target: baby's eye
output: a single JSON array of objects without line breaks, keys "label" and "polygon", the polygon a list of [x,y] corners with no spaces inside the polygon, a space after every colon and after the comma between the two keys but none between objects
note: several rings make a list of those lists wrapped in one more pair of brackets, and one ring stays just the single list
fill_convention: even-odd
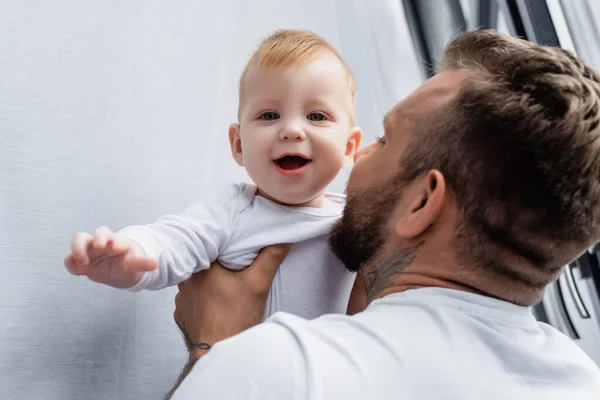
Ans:
[{"label": "baby's eye", "polygon": [[279,116],[276,112],[270,111],[266,111],[268,112],[265,112],[260,115],[260,119],[271,121],[271,120],[275,120],[279,118]]},{"label": "baby's eye", "polygon": [[386,142],[386,140],[384,136],[380,136],[376,138],[376,141],[381,144],[384,145]]},{"label": "baby's eye", "polygon": [[326,120],[326,117],[321,113],[312,113],[307,116],[307,118],[311,121],[320,122]]}]

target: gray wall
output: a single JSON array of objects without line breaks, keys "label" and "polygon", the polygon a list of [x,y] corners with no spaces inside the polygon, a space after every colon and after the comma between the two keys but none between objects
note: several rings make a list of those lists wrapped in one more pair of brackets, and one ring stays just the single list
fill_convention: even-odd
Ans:
[{"label": "gray wall", "polygon": [[[73,233],[105,224],[115,229],[131,223],[148,222],[166,212],[178,212],[219,184],[247,177],[229,156],[226,127],[235,119],[238,75],[260,39],[279,27],[309,28],[323,35],[335,45],[355,72],[359,85],[357,121],[365,130],[365,145],[380,133],[383,113],[420,83],[420,75],[398,0],[310,0],[118,1],[56,0],[52,1],[0,0],[0,399],[158,399],[171,387],[185,358],[183,343],[172,320],[174,290],[133,294],[105,287],[68,275],[62,264]],[[347,175],[345,171],[331,187],[341,191]]]}]

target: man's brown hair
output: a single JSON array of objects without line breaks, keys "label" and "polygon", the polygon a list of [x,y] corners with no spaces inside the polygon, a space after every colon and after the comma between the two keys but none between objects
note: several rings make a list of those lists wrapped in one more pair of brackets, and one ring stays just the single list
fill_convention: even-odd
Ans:
[{"label": "man's brown hair", "polygon": [[537,291],[556,278],[562,267],[600,239],[600,75],[565,49],[534,45],[527,41],[489,31],[473,31],[459,36],[448,45],[442,57],[442,69],[464,71],[465,80],[459,94],[451,101],[416,123],[414,133],[403,158],[400,179],[407,182],[434,168],[441,171],[461,210],[463,222],[457,231],[458,255],[460,264],[482,266],[504,278],[520,282]]}]

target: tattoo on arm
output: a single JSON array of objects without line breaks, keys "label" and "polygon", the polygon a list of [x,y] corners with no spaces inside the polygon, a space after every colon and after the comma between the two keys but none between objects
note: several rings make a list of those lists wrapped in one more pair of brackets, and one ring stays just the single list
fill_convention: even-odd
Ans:
[{"label": "tattoo on arm", "polygon": [[416,251],[424,242],[422,241],[414,246],[401,249],[383,264],[379,269],[362,274],[366,289],[367,295],[367,302],[370,302],[373,298],[392,285],[395,278],[399,276],[405,268],[409,266],[414,260]]},{"label": "tattoo on arm", "polygon": [[185,326],[179,325],[176,320],[176,323],[182,333],[186,347],[189,353],[189,359],[181,372],[179,377],[175,385],[165,396],[164,400],[170,400],[172,396],[178,388],[183,381],[191,371],[199,358],[194,355],[194,349],[209,350],[211,346],[205,343],[195,344],[193,342],[185,330]]}]

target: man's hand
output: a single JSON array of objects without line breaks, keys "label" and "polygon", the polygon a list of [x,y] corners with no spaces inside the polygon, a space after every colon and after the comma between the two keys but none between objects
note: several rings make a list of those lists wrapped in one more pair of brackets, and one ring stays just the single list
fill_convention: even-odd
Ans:
[{"label": "man's hand", "polygon": [[273,245],[264,248],[252,264],[243,271],[231,271],[214,262],[209,269],[195,274],[178,285],[179,291],[175,298],[176,309],[173,317],[183,333],[192,358],[199,358],[208,351],[193,348],[193,344],[206,343],[212,346],[217,342],[237,334],[259,323],[264,313],[266,298],[275,274],[289,251],[289,245]]},{"label": "man's hand", "polygon": [[65,265],[68,271],[75,275],[86,275],[90,280],[118,288],[127,288],[132,287],[139,282],[144,273],[156,269],[158,265],[157,260],[146,256],[143,250],[129,238],[116,234],[106,227],[100,227],[95,232],[93,236],[87,233],[78,233],[73,237],[70,254],[65,259]]}]

